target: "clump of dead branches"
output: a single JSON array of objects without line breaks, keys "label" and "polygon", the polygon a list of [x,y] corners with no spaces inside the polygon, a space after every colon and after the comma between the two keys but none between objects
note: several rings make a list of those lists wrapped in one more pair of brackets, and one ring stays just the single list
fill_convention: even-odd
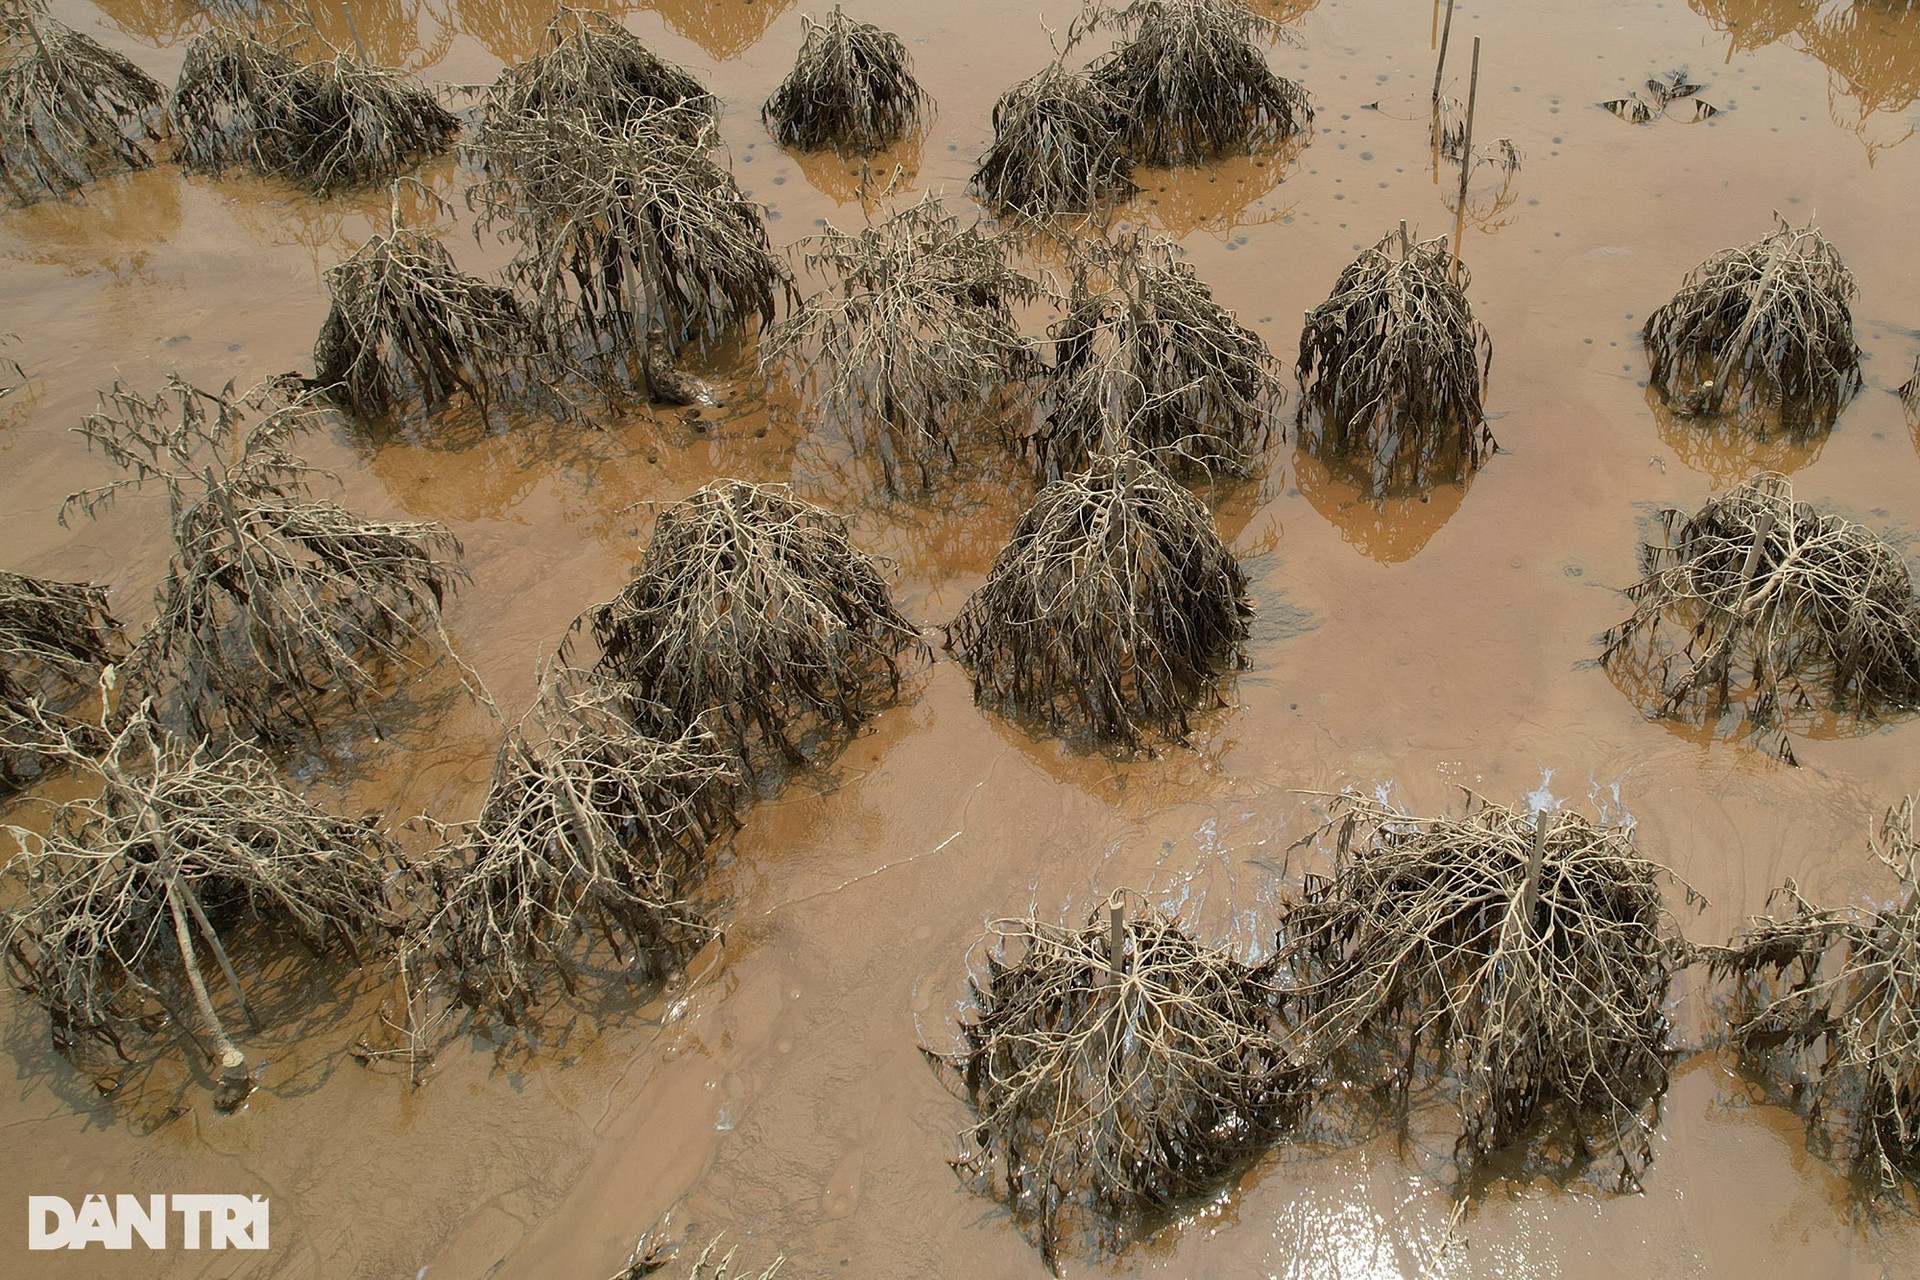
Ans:
[{"label": "clump of dead branches", "polygon": [[1375,798],[1348,793],[1335,797],[1326,830],[1334,835],[1334,873],[1309,879],[1306,898],[1289,911],[1283,931],[1284,956],[1306,1011],[1302,1034],[1327,1050],[1343,1046],[1357,1075],[1382,1066],[1403,1103],[1413,1085],[1440,1084],[1453,1092],[1462,1120],[1455,1161],[1466,1186],[1492,1153],[1535,1139],[1559,1144],[1569,1169],[1617,1159],[1619,1186],[1634,1187],[1652,1157],[1650,1141],[1668,1080],[1667,990],[1681,959],[1659,891],[1664,870],[1639,855],[1630,826],[1601,826],[1565,810],[1531,814],[1472,797],[1462,817],[1414,818]]},{"label": "clump of dead branches", "polygon": [[935,457],[954,459],[960,406],[992,404],[999,393],[1037,370],[1038,361],[1015,320],[1014,307],[1038,298],[1041,286],[1014,266],[1007,236],[961,222],[932,193],[887,220],[851,235],[831,226],[804,243],[805,267],[835,281],[774,329],[762,353],[763,366],[783,362],[806,373],[816,404],[855,429],[874,428],[889,477],[895,472],[895,452],[919,465],[924,479]]},{"label": "clump of dead branches", "polygon": [[632,686],[594,681],[562,669],[548,676],[533,710],[507,732],[481,813],[471,822],[440,828],[441,849],[421,866],[430,912],[407,942],[408,960],[478,1018],[530,1035],[556,981],[571,995],[579,975],[607,956],[632,977],[656,978],[674,967],[715,932],[685,898],[701,876],[711,843],[733,826],[732,794],[738,778],[732,755],[701,725],[654,736],[667,717]]},{"label": "clump of dead branches", "polygon": [[972,185],[990,210],[1040,219],[1058,214],[1094,212],[1127,197],[1136,190],[1131,178],[1133,161],[1123,147],[1115,121],[1115,107],[1104,89],[1084,73],[1070,72],[1057,62],[1002,93],[992,112],[994,139],[974,174]]},{"label": "clump of dead branches", "polygon": [[1274,373],[1275,361],[1261,338],[1214,301],[1211,290],[1179,256],[1176,244],[1165,237],[1128,235],[1116,241],[1095,243],[1080,266],[1062,319],[1053,330],[1055,357],[1047,376],[1049,410],[1029,443],[1039,468],[1050,478],[1082,470],[1100,450],[1126,444],[1147,454],[1162,468],[1246,474],[1270,439],[1285,392]]},{"label": "clump of dead branches", "polygon": [[387,181],[448,146],[458,130],[458,120],[428,91],[400,72],[369,64],[354,55],[330,49],[321,61],[309,63],[297,56],[299,41],[274,43],[237,30],[217,28],[195,36],[188,46],[177,83],[167,107],[177,160],[189,169],[216,173],[235,166],[292,181],[321,194]]},{"label": "clump of dead branches", "polygon": [[150,167],[164,90],[130,60],[50,17],[36,0],[25,0],[0,13],[0,182],[21,205],[49,196],[64,196],[108,172]]},{"label": "clump of dead branches", "polygon": [[1832,244],[1810,224],[1795,229],[1776,215],[1777,229],[1758,241],[1717,253],[1690,271],[1673,299],[1650,315],[1643,330],[1654,385],[1665,401],[1690,416],[1735,412],[1777,404],[1783,426],[1825,432],[1861,384],[1851,311],[1856,285]]},{"label": "clump of dead branches", "polygon": [[1136,750],[1147,731],[1184,741],[1189,731],[1189,712],[1208,694],[1250,631],[1245,578],[1204,505],[1136,452],[1097,457],[1090,470],[1049,484],[1019,520],[1006,547],[995,557],[985,584],[969,597],[948,629],[948,645],[972,671],[975,700],[1064,733],[1083,733]]},{"label": "clump of dead branches", "polygon": [[787,487],[720,480],[661,512],[636,577],[617,597],[583,616],[601,650],[597,670],[642,689],[681,726],[711,718],[726,729],[751,768],[755,741],[799,765],[818,740],[848,734],[898,696],[904,668],[925,650],[916,628],[893,606],[878,561],[854,548],[843,517],[795,498]]},{"label": "clump of dead branches", "polygon": [[899,37],[874,25],[850,20],[837,4],[824,24],[803,17],[805,35],[793,70],[764,105],[762,116],[776,142],[806,150],[843,146],[861,152],[875,151],[896,142],[915,126],[929,101],[912,74],[909,54]]},{"label": "clump of dead branches", "polygon": [[43,765],[38,726],[46,715],[70,709],[99,682],[103,670],[125,650],[120,625],[108,608],[105,589],[89,584],[57,582],[0,571],[0,792],[17,785]]},{"label": "clump of dead branches", "polygon": [[1490,336],[1474,316],[1466,295],[1468,278],[1463,267],[1458,274],[1445,236],[1414,243],[1401,227],[1364,252],[1340,274],[1329,297],[1307,314],[1297,367],[1303,391],[1298,417],[1306,445],[1319,455],[1361,461],[1377,496],[1463,480],[1490,455],[1494,445],[1481,400],[1492,354]]},{"label": "clump of dead branches", "polygon": [[1273,38],[1280,28],[1236,0],[1137,0],[1101,17],[1101,21],[1132,29],[1135,35],[1092,70],[1092,77],[1112,104],[1121,138],[1136,162],[1156,166],[1194,164],[1267,145],[1310,129],[1313,115],[1308,95],[1299,85],[1272,72],[1251,37]]},{"label": "clump of dead branches", "polygon": [[1706,948],[1711,970],[1735,979],[1730,1015],[1735,1042],[1748,1060],[1785,1088],[1805,1113],[1814,1147],[1888,1195],[1920,1181],[1920,845],[1914,837],[1914,797],[1890,809],[1869,842],[1874,856],[1896,875],[1899,895],[1884,907],[1824,909],[1807,900],[1791,880],[1769,900],[1789,908],[1790,915],[1757,917],[1726,948]]},{"label": "clump of dead branches", "polygon": [[478,132],[483,140],[503,130],[517,132],[544,119],[579,116],[615,128],[672,107],[666,119],[693,141],[717,120],[719,102],[692,74],[658,57],[612,16],[597,11],[562,6],[545,28],[538,52],[525,62],[505,68],[485,96],[478,113]]},{"label": "clump of dead branches", "polygon": [[1215,1189],[1270,1145],[1304,1110],[1310,1066],[1296,1058],[1280,1025],[1277,996],[1258,971],[1223,948],[1206,946],[1137,895],[1122,890],[1075,929],[1028,918],[993,921],[982,941],[956,1051],[935,1058],[953,1073],[978,1119],[964,1139],[971,1149],[955,1164],[980,1189],[1003,1200],[1057,1275],[1063,1242],[1075,1227],[1091,1227],[1103,1245],[1117,1248],[1137,1231]]},{"label": "clump of dead branches", "polygon": [[525,290],[531,318],[552,351],[577,353],[585,376],[600,384],[639,384],[645,375],[636,368],[650,324],[660,322],[674,348],[689,334],[705,343],[733,326],[773,320],[776,287],[789,288],[787,274],[772,249],[760,207],[743,196],[732,175],[709,156],[704,132],[689,136],[688,105],[657,108],[616,125],[584,113],[504,117],[478,134],[472,150],[485,172],[468,197],[484,228],[497,226],[520,247],[509,273]]},{"label": "clump of dead branches", "polygon": [[1793,500],[1791,483],[1778,473],[1763,473],[1706,503],[1694,514],[1666,510],[1663,541],[1642,546],[1643,578],[1628,590],[1635,612],[1605,635],[1602,662],[1628,683],[1653,713],[1710,722],[1737,705],[1754,728],[1763,730],[1796,713],[1824,708],[1866,720],[1913,709],[1920,700],[1920,607],[1907,566],[1895,550],[1866,528]]},{"label": "clump of dead branches", "polygon": [[[764,1270],[751,1274],[735,1271],[742,1247],[734,1244],[721,1251],[724,1233],[717,1233],[707,1241],[694,1260],[687,1280],[774,1280],[786,1263],[786,1255],[780,1254]],[[606,1280],[640,1280],[663,1272],[674,1263],[682,1248],[663,1238],[667,1221],[663,1220],[641,1234],[624,1266]]]},{"label": "clump of dead branches", "polygon": [[21,896],[0,920],[9,980],[48,1014],[55,1048],[80,1063],[96,1048],[129,1060],[129,1041],[174,1029],[202,1040],[218,1073],[217,1105],[231,1110],[252,1088],[250,1070],[217,1005],[214,990],[223,982],[232,1006],[248,1023],[254,1022],[234,959],[238,942],[292,937],[316,955],[338,948],[352,955],[386,918],[385,876],[394,848],[371,824],[324,813],[284,786],[269,760],[250,744],[235,744],[223,752],[188,746],[159,727],[141,703],[104,744],[52,718],[39,723],[49,751],[95,785],[81,798],[49,805],[45,832],[8,828],[21,850],[6,867]]},{"label": "clump of dead branches", "polygon": [[365,419],[400,417],[417,404],[429,413],[446,404],[456,392],[464,391],[484,414],[489,401],[510,385],[532,339],[526,319],[511,291],[459,271],[446,247],[431,233],[402,225],[396,191],[387,234],[373,236],[357,252],[325,273],[332,304],[314,345],[317,380],[335,400]]},{"label": "clump of dead branches", "polygon": [[303,736],[318,739],[324,705],[339,697],[363,713],[386,665],[416,662],[418,645],[444,639],[439,616],[445,597],[462,577],[457,539],[439,524],[376,522],[307,493],[313,479],[329,477],[291,451],[295,440],[325,417],[316,395],[283,383],[266,383],[244,394],[208,392],[171,377],[165,390],[148,398],[117,383],[78,430],[128,476],[68,498],[61,515],[96,515],[124,491],[152,486],[167,494],[173,556],[156,595],[156,618],[135,642],[123,672],[128,701],[177,694],[178,708],[195,737],[253,736],[282,746]]}]

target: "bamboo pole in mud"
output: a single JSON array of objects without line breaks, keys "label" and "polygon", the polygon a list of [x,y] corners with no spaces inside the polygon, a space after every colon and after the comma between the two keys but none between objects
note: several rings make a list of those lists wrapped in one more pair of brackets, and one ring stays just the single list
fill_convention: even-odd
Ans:
[{"label": "bamboo pole in mud", "polygon": [[361,63],[368,63],[367,51],[354,19],[347,5],[344,0],[339,6],[355,45]]},{"label": "bamboo pole in mud", "polygon": [[1543,867],[1548,829],[1552,815],[1551,810],[1544,810],[1535,814],[1533,845],[1529,858],[1522,904],[1522,922],[1526,928],[1531,929],[1540,893],[1540,880]]},{"label": "bamboo pole in mud", "polygon": [[1477,85],[1481,38],[1475,35],[1473,49],[1466,120],[1460,160],[1462,168],[1457,204],[1453,259],[1451,273],[1454,279],[1458,281],[1462,240],[1464,235],[1466,202],[1469,179],[1473,168],[1472,146],[1475,110],[1477,99]]},{"label": "bamboo pole in mud", "polygon": [[[1435,112],[1437,112],[1454,8],[1454,0],[1447,0],[1444,24],[1441,29],[1436,69],[1431,99]],[[1436,138],[1437,136],[1437,115],[1436,117]]]},{"label": "bamboo pole in mud", "polygon": [[1107,947],[1108,973],[1103,979],[1103,984],[1119,985],[1124,979],[1124,956],[1125,938],[1124,915],[1125,905],[1123,891],[1117,891],[1110,896],[1107,906],[1109,912]]}]

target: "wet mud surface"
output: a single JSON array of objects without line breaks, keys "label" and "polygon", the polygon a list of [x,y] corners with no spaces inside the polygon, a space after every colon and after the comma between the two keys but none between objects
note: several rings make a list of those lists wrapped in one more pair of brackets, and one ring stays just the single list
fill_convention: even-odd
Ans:
[{"label": "wet mud surface", "polygon": [[[1819,901],[1879,901],[1893,888],[1863,852],[1868,820],[1920,779],[1920,722],[1805,735],[1789,768],[1759,744],[1647,720],[1594,662],[1659,507],[1691,508],[1759,464],[1791,471],[1797,495],[1889,532],[1908,550],[1920,525],[1920,453],[1897,395],[1920,343],[1909,213],[1920,199],[1920,14],[1894,4],[1678,0],[1547,5],[1469,0],[1455,13],[1448,91],[1464,96],[1468,38],[1484,37],[1476,135],[1512,138],[1524,164],[1471,180],[1463,252],[1495,354],[1487,401],[1500,450],[1467,486],[1377,503],[1289,440],[1267,451],[1263,477],[1210,495],[1259,608],[1244,670],[1186,748],[1123,763],[1077,753],[972,707],[966,673],[944,658],[830,766],[752,807],[711,878],[727,934],[664,992],[606,988],[537,1056],[451,1044],[420,1091],[345,1052],[380,1016],[378,978],[335,971],[257,986],[271,1030],[247,1041],[267,1069],[244,1111],[222,1117],[176,1054],[101,1088],[53,1054],[32,1009],[0,1003],[0,1273],[39,1276],[605,1277],[661,1214],[698,1239],[722,1229],[760,1264],[787,1253],[786,1276],[1044,1275],[1039,1256],[996,1205],[963,1189],[947,1166],[967,1117],[916,1047],[948,1043],[967,950],[991,915],[1079,916],[1117,884],[1141,885],[1213,934],[1261,946],[1273,898],[1312,866],[1313,791],[1386,786],[1412,809],[1440,811],[1464,785],[1510,802],[1542,783],[1570,805],[1632,812],[1643,848],[1710,900],[1683,922],[1696,940],[1723,940],[1788,875]],[[1515,1172],[1454,1222],[1449,1138],[1385,1133],[1283,1148],[1226,1195],[1116,1259],[1070,1256],[1073,1274],[1364,1276],[1920,1275],[1920,1227],[1859,1218],[1845,1178],[1807,1152],[1800,1122],[1712,1053],[1677,1074],[1643,1192],[1616,1197]],[[923,497],[901,500],[737,346],[701,369],[733,396],[696,425],[665,406],[596,425],[336,433],[309,446],[365,512],[449,523],[473,577],[447,610],[453,642],[513,715],[573,617],[623,584],[661,503],[721,476],[780,481],[853,515],[859,544],[893,559],[901,609],[932,629],[954,616],[1035,490],[1021,466],[989,455]],[[32,382],[0,403],[0,538],[7,570],[110,583],[120,616],[137,626],[165,562],[163,509],[143,498],[69,530],[54,521],[62,496],[106,477],[70,429],[114,376],[151,389],[171,370],[210,385],[303,369],[327,304],[319,274],[385,224],[385,193],[320,202],[263,180],[186,177],[167,164],[0,217],[0,327]],[[1297,22],[1270,60],[1316,98],[1308,146],[1185,172],[1146,171],[1122,216],[1178,235],[1203,280],[1290,365],[1301,319],[1357,251],[1405,218],[1420,235],[1451,231],[1453,167],[1434,168],[1425,120],[1434,27],[1427,5],[1330,0],[1264,6]],[[1818,220],[1856,275],[1866,388],[1816,445],[1713,439],[1650,404],[1638,327],[1698,260],[1768,230],[1773,212]],[[793,0],[663,0],[619,10],[631,28],[722,96],[724,147],[783,250],[820,224],[862,221],[859,164],[782,153],[757,115],[801,39]],[[910,1],[854,10],[902,34],[938,110],[922,137],[888,155],[909,170],[899,200],[937,189],[961,206],[998,91],[1046,62],[1049,34],[1031,4]],[[337,759],[300,763],[300,781],[329,804],[462,818],[485,790],[496,730],[436,672],[386,710],[383,740],[343,739]],[[19,1209],[28,1194],[255,1192],[271,1196],[273,1249],[264,1254],[27,1254]],[[368,52],[444,82],[479,85],[532,48],[548,9],[529,0],[351,0]],[[169,83],[202,13],[184,0],[61,0],[54,11]],[[1597,106],[1684,66],[1720,114],[1632,124]],[[506,255],[455,216],[439,222],[462,268],[492,270]],[[1682,1044],[1703,1042],[1712,1022],[1693,987],[1675,1005]],[[469,175],[444,159],[423,177],[456,204]]]}]

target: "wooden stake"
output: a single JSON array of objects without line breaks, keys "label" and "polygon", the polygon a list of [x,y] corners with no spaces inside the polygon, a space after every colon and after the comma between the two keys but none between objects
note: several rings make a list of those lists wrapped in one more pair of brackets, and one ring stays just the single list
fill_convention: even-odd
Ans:
[{"label": "wooden stake", "polygon": [[1124,978],[1124,957],[1125,937],[1124,914],[1125,906],[1123,897],[1117,892],[1109,900],[1109,929],[1107,945],[1110,982],[1117,986]]},{"label": "wooden stake", "polygon": [[1444,24],[1441,29],[1438,56],[1432,94],[1432,103],[1437,111],[1438,106],[1454,8],[1454,0],[1447,0]]},{"label": "wooden stake", "polygon": [[344,0],[339,7],[346,21],[350,33],[354,41],[360,61],[364,64],[370,65],[365,47],[353,17]]},{"label": "wooden stake", "polygon": [[1462,243],[1464,237],[1467,190],[1473,166],[1472,144],[1475,110],[1477,99],[1477,83],[1481,44],[1480,37],[1475,36],[1474,40],[1467,112],[1460,162],[1462,167],[1456,214],[1454,253],[1451,270],[1452,277],[1458,281]]},{"label": "wooden stake", "polygon": [[1523,895],[1522,914],[1525,927],[1531,929],[1538,902],[1548,829],[1552,815],[1551,810],[1535,814],[1534,842],[1529,859]]}]

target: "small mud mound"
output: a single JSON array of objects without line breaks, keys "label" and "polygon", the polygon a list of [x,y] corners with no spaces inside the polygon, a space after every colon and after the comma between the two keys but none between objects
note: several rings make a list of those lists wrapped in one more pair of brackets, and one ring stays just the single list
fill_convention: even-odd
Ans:
[{"label": "small mud mound", "polygon": [[1276,362],[1260,337],[1220,306],[1169,238],[1130,235],[1090,248],[1078,271],[1063,319],[1053,329],[1055,360],[1047,375],[1049,410],[1028,444],[1042,473],[1052,478],[1085,469],[1097,453],[1120,443],[1146,454],[1161,468],[1242,475],[1252,473],[1257,455],[1269,442],[1285,392],[1274,373]]},{"label": "small mud mound", "polygon": [[970,596],[948,629],[948,645],[972,671],[975,701],[1066,735],[1086,734],[1132,751],[1148,733],[1185,740],[1191,712],[1208,695],[1250,631],[1245,579],[1206,507],[1138,453],[1099,457],[1089,471],[1050,484],[1020,518],[1006,547],[996,556],[985,584]]},{"label": "small mud mound", "polygon": [[898,697],[905,668],[925,650],[916,628],[895,609],[877,561],[853,547],[844,518],[795,498],[787,487],[721,480],[662,511],[636,577],[616,598],[583,616],[602,652],[596,670],[642,689],[681,726],[712,718],[752,768],[759,748],[773,749],[795,764],[805,764],[809,748],[850,733]]},{"label": "small mud mound", "polygon": [[1437,1083],[1453,1093],[1462,1121],[1455,1157],[1465,1191],[1495,1153],[1527,1143],[1557,1155],[1570,1173],[1600,1161],[1617,1162],[1617,1185],[1634,1187],[1652,1158],[1651,1138],[1668,1080],[1667,990],[1680,961],[1659,891],[1664,869],[1638,855],[1631,827],[1597,826],[1575,813],[1525,814],[1481,799],[1458,818],[1414,818],[1374,798],[1348,793],[1335,798],[1326,830],[1335,840],[1333,876],[1309,879],[1305,900],[1287,912],[1281,943],[1306,1009],[1303,1034],[1323,1050],[1351,1060],[1334,1071],[1341,1078],[1384,1075],[1404,1105],[1413,1087]]},{"label": "small mud mound", "polygon": [[805,268],[836,281],[774,330],[762,356],[764,365],[783,363],[805,374],[815,405],[876,447],[890,480],[903,461],[916,465],[927,482],[937,461],[954,461],[958,407],[994,402],[1038,368],[1030,343],[1019,331],[1013,308],[1038,298],[1041,286],[1012,265],[1013,249],[1005,236],[976,224],[965,226],[931,194],[887,220],[851,235],[831,226],[803,243]]},{"label": "small mud mound", "polygon": [[1058,214],[1095,212],[1126,198],[1136,190],[1131,178],[1133,161],[1124,149],[1115,122],[1113,105],[1104,89],[1084,74],[1069,72],[1057,62],[1003,93],[993,109],[994,139],[974,175],[972,186],[986,206],[999,213],[1042,219]]},{"label": "small mud mound", "polygon": [[1027,918],[994,921],[982,941],[958,1051],[935,1059],[950,1071],[978,1118],[965,1137],[970,1152],[955,1165],[978,1189],[1003,1201],[1057,1275],[1069,1231],[1090,1226],[1103,1246],[1115,1249],[1229,1180],[1297,1119],[1305,1104],[1307,1068],[1293,1059],[1278,1021],[1277,998],[1258,970],[1194,939],[1179,924],[1125,890],[1074,929]]},{"label": "small mud mound", "polygon": [[1279,27],[1235,0],[1137,0],[1102,16],[1102,22],[1134,30],[1134,36],[1093,69],[1092,77],[1113,105],[1122,139],[1136,163],[1165,167],[1194,164],[1272,144],[1311,129],[1313,114],[1307,93],[1297,84],[1274,74],[1249,38],[1277,36]]},{"label": "small mud mound", "polygon": [[1490,335],[1475,318],[1467,298],[1468,278],[1463,267],[1456,279],[1446,237],[1412,243],[1403,229],[1389,233],[1342,271],[1329,297],[1306,316],[1297,368],[1303,390],[1299,413],[1302,441],[1319,457],[1350,462],[1370,480],[1370,496],[1421,490],[1440,483],[1464,481],[1495,448],[1481,400],[1492,357]]},{"label": "small mud mound", "polygon": [[535,707],[506,733],[483,808],[475,821],[440,829],[441,847],[421,868],[429,912],[408,940],[409,963],[423,974],[422,989],[437,989],[480,1021],[531,1038],[556,981],[572,993],[588,965],[612,962],[632,978],[654,978],[670,970],[715,932],[684,897],[703,874],[710,845],[733,827],[732,794],[739,778],[730,753],[702,726],[654,737],[663,716],[630,687],[598,683],[563,670],[548,676]]},{"label": "small mud mound", "polygon": [[1898,880],[1898,897],[1885,907],[1824,909],[1808,901],[1790,880],[1772,899],[1791,913],[1757,918],[1726,947],[1706,949],[1712,971],[1735,980],[1730,1012],[1733,1036],[1744,1057],[1793,1099],[1806,1116],[1811,1144],[1822,1156],[1846,1166],[1876,1191],[1898,1197],[1920,1183],[1920,844],[1915,843],[1913,796],[1889,811],[1869,845]]},{"label": "small mud mound", "polygon": [[1778,219],[1777,229],[1760,240],[1716,253],[1687,274],[1674,298],[1650,315],[1643,330],[1653,385],[1677,412],[1699,417],[1776,406],[1782,425],[1802,432],[1825,433],[1861,385],[1851,311],[1856,285],[1833,246],[1811,224],[1797,229]]},{"label": "small mud mound", "polygon": [[[1642,547],[1643,579],[1628,590],[1635,612],[1603,637],[1602,662],[1649,713],[1708,724],[1736,708],[1755,731],[1776,727],[1805,711],[1828,710],[1867,722],[1913,709],[1920,700],[1920,607],[1907,566],[1896,551],[1866,528],[1793,500],[1791,484],[1779,474],[1765,473],[1708,502],[1696,513],[1664,512],[1665,539]],[[1791,761],[1792,752],[1783,736],[1779,751]]]},{"label": "small mud mound", "polygon": [[0,15],[0,181],[16,204],[67,195],[106,173],[151,167],[164,90],[132,62],[50,17],[36,0],[26,0]]},{"label": "small mud mound", "polygon": [[824,24],[803,17],[805,33],[795,67],[763,107],[762,117],[778,143],[806,151],[839,146],[866,153],[892,145],[916,126],[929,101],[912,74],[910,57],[899,36],[868,23],[853,22],[836,5]]},{"label": "small mud mound", "polygon": [[255,737],[280,746],[319,738],[326,704],[339,697],[364,714],[388,667],[416,665],[420,645],[445,642],[439,616],[444,599],[463,577],[457,540],[442,525],[377,522],[307,495],[311,480],[327,476],[290,451],[294,439],[327,419],[314,394],[269,382],[243,394],[206,392],[171,377],[165,390],[149,399],[117,383],[78,430],[129,477],[68,497],[61,516],[96,515],[123,491],[153,487],[167,494],[173,555],[156,597],[156,618],[135,642],[123,670],[126,700],[174,700],[195,738]]},{"label": "small mud mound", "polygon": [[[23,851],[7,866],[21,897],[0,921],[8,978],[49,1015],[54,1047],[80,1064],[96,1049],[128,1060],[128,1049],[169,1023],[206,1044],[218,1075],[217,1104],[230,1110],[251,1090],[251,1073],[214,1003],[219,981],[243,1019],[253,1021],[229,948],[237,937],[258,927],[301,942],[315,956],[338,947],[353,953],[386,917],[385,876],[395,851],[370,823],[326,814],[283,785],[269,760],[251,745],[237,744],[218,754],[180,742],[160,728],[142,703],[104,746],[49,719],[39,725],[50,752],[89,783],[86,797],[51,806],[44,835],[11,828]],[[190,1002],[197,1024],[180,1012]]]},{"label": "small mud mound", "polygon": [[365,420],[402,418],[417,406],[430,414],[463,390],[485,415],[486,405],[511,388],[535,338],[512,292],[459,271],[446,247],[430,233],[402,226],[396,198],[387,235],[374,235],[354,254],[326,272],[325,281],[332,302],[315,344],[316,377],[329,396]]},{"label": "small mud mound", "polygon": [[[120,626],[108,609],[106,589],[92,585],[49,581],[0,571],[0,795],[40,772],[49,762],[41,746],[40,724],[49,717],[73,707],[97,684],[105,667],[119,658],[125,649]],[[85,725],[71,725],[72,732],[85,733]]]},{"label": "small mud mound", "polygon": [[367,63],[352,55],[330,48],[321,62],[305,63],[296,55],[300,42],[271,43],[238,31],[220,28],[193,37],[167,108],[176,159],[188,169],[215,173],[235,166],[290,180],[320,194],[388,181],[450,145],[460,125],[430,92],[399,72]]}]

